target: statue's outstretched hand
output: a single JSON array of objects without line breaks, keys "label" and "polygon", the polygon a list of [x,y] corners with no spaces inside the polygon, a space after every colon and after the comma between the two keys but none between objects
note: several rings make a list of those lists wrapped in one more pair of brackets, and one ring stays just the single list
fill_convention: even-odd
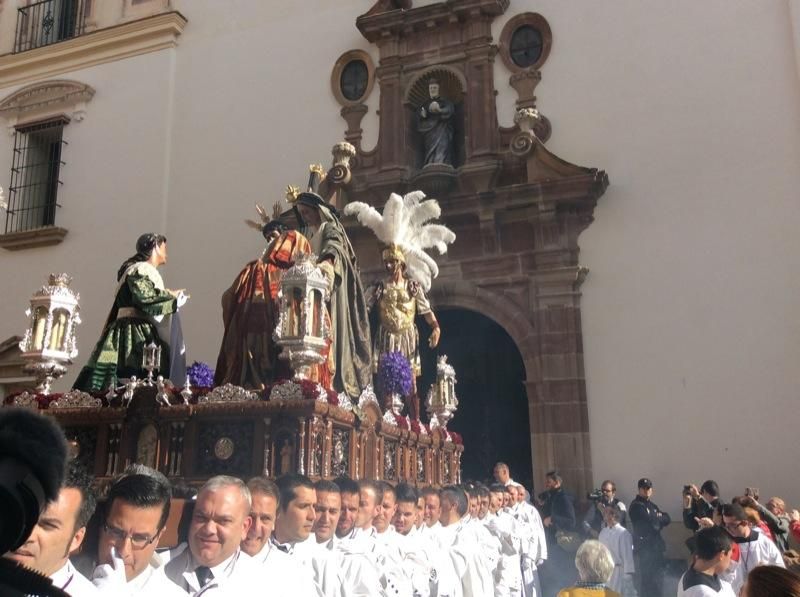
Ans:
[{"label": "statue's outstretched hand", "polygon": [[436,327],[433,330],[429,338],[429,347],[434,348],[438,345],[440,337],[440,328]]}]

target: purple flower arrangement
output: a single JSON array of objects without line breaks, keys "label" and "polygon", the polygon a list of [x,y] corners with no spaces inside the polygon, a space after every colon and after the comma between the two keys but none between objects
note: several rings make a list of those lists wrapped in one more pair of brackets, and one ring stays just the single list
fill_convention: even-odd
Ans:
[{"label": "purple flower arrangement", "polygon": [[214,375],[214,371],[211,367],[204,363],[195,361],[191,366],[187,368],[187,373],[193,387],[209,388],[213,387]]},{"label": "purple flower arrangement", "polygon": [[412,373],[410,365],[405,356],[399,352],[395,351],[383,354],[380,358],[378,369],[378,381],[381,392],[384,396],[395,393],[401,396],[406,396],[410,393],[412,386]]}]

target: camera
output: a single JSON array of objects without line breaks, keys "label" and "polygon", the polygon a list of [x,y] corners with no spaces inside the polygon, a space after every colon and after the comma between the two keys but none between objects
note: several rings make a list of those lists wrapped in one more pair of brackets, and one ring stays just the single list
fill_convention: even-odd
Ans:
[{"label": "camera", "polygon": [[595,489],[587,494],[587,499],[591,501],[599,501],[603,498],[603,494],[602,490],[598,488],[599,489]]},{"label": "camera", "polygon": [[684,485],[683,487],[682,494],[685,496],[691,495],[691,493],[692,485]]}]

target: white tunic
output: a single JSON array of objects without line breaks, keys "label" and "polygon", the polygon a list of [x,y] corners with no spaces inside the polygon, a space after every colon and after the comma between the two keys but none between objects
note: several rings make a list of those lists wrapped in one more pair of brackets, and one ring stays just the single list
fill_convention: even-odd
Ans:
[{"label": "white tunic", "polygon": [[614,527],[609,528],[605,527],[600,531],[599,537],[599,541],[609,549],[615,564],[615,567],[611,577],[606,584],[611,589],[619,593],[623,593],[623,581],[626,575],[631,575],[635,572],[633,556],[632,537],[630,533],[621,524],[617,523]]},{"label": "white tunic", "polygon": [[253,559],[262,569],[262,578],[269,582],[270,594],[280,597],[319,597],[321,592],[314,582],[311,574],[306,571],[299,562],[277,548],[270,541],[262,549]]},{"label": "white tunic", "polygon": [[786,568],[783,559],[776,545],[768,538],[756,530],[752,530],[747,539],[735,538],[736,544],[739,548],[738,559],[731,561],[731,565],[726,572],[720,575],[722,579],[730,583],[737,594],[741,589],[750,571],[758,565],[774,565]]},{"label": "white tunic", "polygon": [[681,578],[678,584],[677,597],[736,597],[736,594],[729,583],[723,580],[696,572],[690,569]]},{"label": "white tunic", "polygon": [[104,594],[116,597],[133,597],[137,596],[150,597],[177,597],[186,593],[166,577],[164,569],[164,562],[159,554],[154,553],[147,567],[138,575],[129,581],[126,580],[124,564],[121,559],[116,558],[113,564],[100,565],[95,568],[92,578],[93,584]]},{"label": "white tunic", "polygon": [[169,552],[169,561],[164,567],[167,578],[180,588],[187,594],[198,596],[229,597],[240,597],[250,591],[252,586],[258,586],[265,582],[262,569],[250,556],[240,550],[218,565],[211,568],[212,578],[204,587],[200,587],[196,574],[196,570],[199,566],[195,561],[187,544],[185,543]]},{"label": "white tunic", "polygon": [[494,579],[477,542],[475,534],[462,520],[442,528],[442,541],[444,546],[449,546],[449,552],[456,574],[461,581],[462,595],[466,597],[494,597]]}]

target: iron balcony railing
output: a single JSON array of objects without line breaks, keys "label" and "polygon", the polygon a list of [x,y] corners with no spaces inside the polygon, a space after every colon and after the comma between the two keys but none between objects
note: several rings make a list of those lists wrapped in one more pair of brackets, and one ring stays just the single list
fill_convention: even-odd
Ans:
[{"label": "iron balcony railing", "polygon": [[43,0],[19,8],[18,12],[14,53],[22,52],[73,38],[83,34],[85,24],[86,8],[89,0]]}]

